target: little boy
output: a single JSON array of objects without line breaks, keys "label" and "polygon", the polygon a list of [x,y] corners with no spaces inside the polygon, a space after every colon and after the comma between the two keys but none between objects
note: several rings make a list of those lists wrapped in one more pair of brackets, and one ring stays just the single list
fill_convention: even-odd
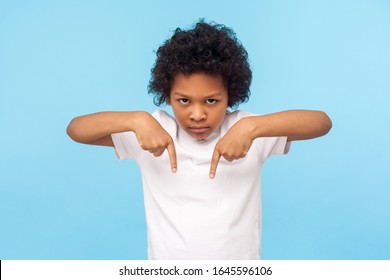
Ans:
[{"label": "little boy", "polygon": [[194,28],[186,31],[177,28],[173,36],[158,49],[156,62],[152,70],[149,92],[155,95],[154,101],[158,105],[165,103],[172,107],[174,118],[160,109],[151,115],[146,112],[102,112],[78,117],[72,120],[67,129],[68,135],[76,142],[114,147],[117,157],[122,160],[133,159],[139,164],[142,175],[148,239],[148,259],[259,259],[261,236],[261,207],[260,186],[261,168],[267,158],[274,154],[287,154],[291,141],[308,139],[325,135],[331,128],[331,121],[323,111],[295,110],[266,115],[255,115],[241,111],[228,112],[228,108],[234,108],[239,104],[248,100],[250,83],[252,76],[245,50],[236,38],[232,30],[222,25],[209,24],[201,20]]}]

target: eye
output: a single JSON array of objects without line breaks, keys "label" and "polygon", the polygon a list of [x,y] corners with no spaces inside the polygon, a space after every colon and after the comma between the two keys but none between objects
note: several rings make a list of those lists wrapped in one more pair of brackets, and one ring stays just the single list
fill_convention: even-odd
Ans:
[{"label": "eye", "polygon": [[179,103],[183,104],[184,105],[190,104],[188,103],[190,102],[189,99],[185,98],[180,98],[182,99],[178,99]]},{"label": "eye", "polygon": [[207,99],[206,102],[206,103],[210,105],[214,104],[218,102],[218,100],[210,98],[211,99]]}]

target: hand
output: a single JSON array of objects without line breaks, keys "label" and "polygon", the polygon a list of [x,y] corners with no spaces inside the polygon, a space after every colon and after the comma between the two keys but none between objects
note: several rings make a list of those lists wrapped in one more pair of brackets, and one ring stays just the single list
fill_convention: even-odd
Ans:
[{"label": "hand", "polygon": [[160,157],[167,148],[170,160],[172,173],[177,171],[177,162],[175,146],[172,138],[160,124],[157,120],[153,118],[149,113],[144,113],[137,121],[137,125],[134,131],[141,148],[152,153],[156,157]]},{"label": "hand", "polygon": [[226,133],[217,143],[213,152],[209,176],[212,180],[215,176],[218,164],[221,156],[225,158],[229,162],[245,157],[251,146],[254,139],[252,135],[252,128],[250,118],[241,119],[229,129]]}]

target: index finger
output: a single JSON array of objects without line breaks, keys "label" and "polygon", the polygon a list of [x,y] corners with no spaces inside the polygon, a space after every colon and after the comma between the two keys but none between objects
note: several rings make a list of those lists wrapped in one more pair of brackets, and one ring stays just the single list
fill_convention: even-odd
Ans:
[{"label": "index finger", "polygon": [[168,153],[170,159],[171,167],[172,172],[175,173],[177,170],[177,163],[176,152],[173,140],[167,147]]},{"label": "index finger", "polygon": [[211,164],[210,171],[209,175],[210,179],[214,179],[215,177],[216,172],[217,168],[221,155],[219,151],[215,148],[213,153],[212,158]]}]

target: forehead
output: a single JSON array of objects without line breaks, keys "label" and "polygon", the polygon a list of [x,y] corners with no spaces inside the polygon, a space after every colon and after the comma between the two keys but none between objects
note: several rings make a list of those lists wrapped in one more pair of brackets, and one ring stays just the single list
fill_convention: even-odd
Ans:
[{"label": "forehead", "polygon": [[174,94],[178,93],[185,94],[190,96],[195,95],[207,95],[220,93],[221,94],[227,94],[227,89],[223,80],[221,76],[208,74],[204,73],[195,73],[187,76],[179,72],[175,77],[172,84],[171,90],[171,94]]}]

